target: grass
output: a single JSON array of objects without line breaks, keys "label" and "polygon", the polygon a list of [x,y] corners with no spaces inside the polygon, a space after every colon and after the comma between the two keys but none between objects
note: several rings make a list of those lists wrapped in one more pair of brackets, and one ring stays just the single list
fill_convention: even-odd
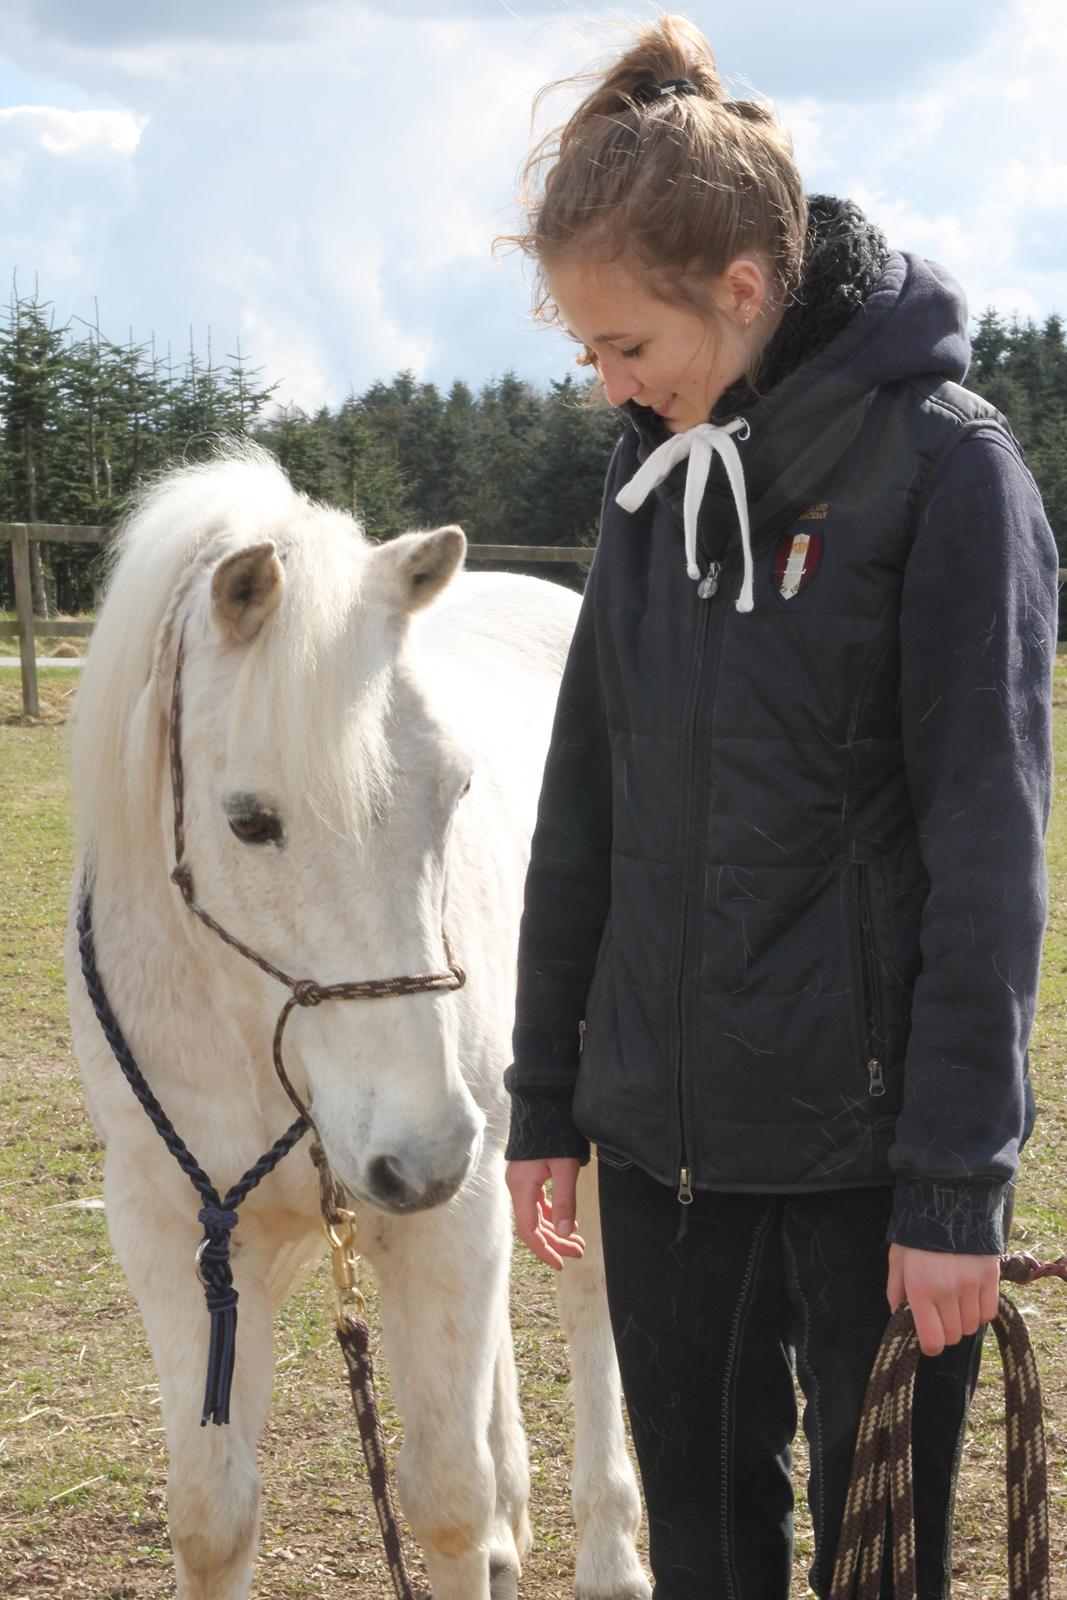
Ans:
[{"label": "grass", "polygon": [[[4,885],[0,948],[0,1543],[0,1595],[7,1600],[44,1600],[45,1595],[144,1600],[173,1593],[163,1494],[166,1468],[157,1386],[139,1320],[108,1246],[103,1215],[93,1204],[101,1190],[101,1154],[83,1113],[78,1079],[70,1054],[60,956],[72,847],[65,778],[65,720],[73,690],[71,673],[41,673],[42,718],[31,726],[21,718],[18,673],[0,669],[0,881]],[[307,1596],[384,1600],[393,1592],[384,1570],[330,1320],[327,1274],[320,1269],[283,1309],[278,1328],[279,1364],[272,1421],[261,1450],[266,1494],[257,1592],[276,1600]],[[532,1464],[536,1546],[523,1581],[523,1600],[562,1600],[571,1593],[572,1541],[565,1465],[569,1448],[566,1351],[556,1325],[549,1276],[525,1258],[516,1262],[513,1317]],[[1016,1213],[1016,1242],[1044,1257],[1067,1250],[1067,780],[1063,776],[1048,849],[1052,891],[1040,1010],[1031,1052],[1042,1115],[1025,1160]],[[955,1600],[1001,1600],[1003,1593],[1002,1405],[991,1341],[964,1459],[957,1526]],[[1059,1284],[1043,1284],[1015,1295],[1028,1317],[1045,1388],[1053,1533],[1054,1600],[1067,1600],[1067,1296]],[[1067,657],[1058,668],[1056,735],[1059,773],[1067,774]],[[386,1430],[394,1449],[399,1431],[383,1376]],[[797,1566],[810,1556],[810,1527],[800,1516]]]}]

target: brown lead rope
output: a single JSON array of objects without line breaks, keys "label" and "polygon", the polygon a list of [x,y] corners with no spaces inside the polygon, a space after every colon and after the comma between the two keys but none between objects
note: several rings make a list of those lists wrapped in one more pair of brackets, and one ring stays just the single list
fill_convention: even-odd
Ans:
[{"label": "brown lead rope", "polygon": [[357,1283],[356,1219],[346,1204],[347,1196],[329,1168],[321,1145],[316,1137],[310,1152],[319,1174],[320,1201],[325,1229],[331,1250],[336,1299],[335,1314],[337,1335],[348,1371],[355,1414],[387,1562],[397,1600],[432,1600],[431,1596],[415,1591],[405,1562],[399,1521],[390,1487],[385,1441],[376,1396],[365,1302]]},{"label": "brown lead rope", "polygon": [[[868,1383],[829,1600],[879,1600],[885,1537],[890,1528],[894,1600],[916,1600],[917,1586],[915,1557],[911,1443],[913,1385],[920,1351],[910,1309],[902,1305],[890,1320]],[[1009,1600],[1050,1600],[1047,1470],[1039,1378],[1026,1322],[1010,1299],[1001,1294],[994,1327],[1004,1366],[1006,1408]],[[1067,1279],[1067,1257],[1046,1265],[1022,1254],[1001,1261],[1001,1279],[1026,1284],[1048,1275]]]}]

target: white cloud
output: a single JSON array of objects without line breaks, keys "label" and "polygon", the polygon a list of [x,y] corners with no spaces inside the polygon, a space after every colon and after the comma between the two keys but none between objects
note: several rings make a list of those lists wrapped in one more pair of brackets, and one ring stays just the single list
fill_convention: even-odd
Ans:
[{"label": "white cloud", "polygon": [[1063,160],[1063,85],[1067,78],[1067,17],[1059,0],[1015,0],[988,33],[944,68],[934,89],[845,104],[803,102],[809,186],[850,194],[883,228],[893,245],[938,259],[962,282],[973,311],[992,305],[1003,313],[1042,318],[1054,309],[1067,310],[1067,164]]},{"label": "white cloud", "polygon": [[146,121],[124,111],[100,110],[72,110],[40,105],[22,105],[0,109],[0,148],[14,136],[15,141],[32,141],[51,154],[62,156],[91,151],[108,151],[124,156],[132,155],[140,141]]}]

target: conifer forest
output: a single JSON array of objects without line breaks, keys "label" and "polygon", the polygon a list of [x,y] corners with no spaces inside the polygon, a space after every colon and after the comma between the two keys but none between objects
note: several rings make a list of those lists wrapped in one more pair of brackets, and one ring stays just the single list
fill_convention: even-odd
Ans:
[{"label": "conifer forest", "polygon": [[[251,366],[239,347],[225,355],[191,342],[179,358],[150,342],[117,341],[97,325],[60,320],[40,295],[13,292],[0,325],[0,521],[114,525],[133,490],[169,464],[203,458],[220,435],[250,436],[274,453],[298,488],[354,512],[371,538],[456,521],[474,543],[580,546],[594,543],[603,477],[620,422],[610,407],[588,403],[589,380],[577,374],[540,391],[508,371],[475,391],[458,376],[446,392],[405,372],[372,384],[334,409],[277,405],[271,376]],[[1063,319],[1052,314],[1040,326],[987,311],[972,323],[973,361],[966,383],[1007,414],[1028,458],[1067,566],[1067,343]],[[93,609],[102,553],[93,545],[56,543],[33,546],[34,607],[40,617]],[[13,606],[10,545],[0,545],[0,610]]]}]

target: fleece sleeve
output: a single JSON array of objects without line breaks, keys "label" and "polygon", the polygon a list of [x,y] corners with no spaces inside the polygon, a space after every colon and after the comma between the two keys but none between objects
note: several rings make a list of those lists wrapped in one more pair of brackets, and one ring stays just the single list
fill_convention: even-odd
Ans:
[{"label": "fleece sleeve", "polygon": [[1057,553],[1035,485],[1010,435],[991,425],[966,433],[939,471],[921,512],[905,578],[901,623],[901,715],[906,773],[930,887],[921,929],[921,966],[914,990],[902,1109],[889,1159],[895,1174],[895,1203],[888,1237],[907,1246],[962,1253],[998,1253],[1004,1248],[1002,1211],[1032,1114],[1026,1051],[1035,1010],[1047,896],[1043,849],[1051,795],[1051,673],[1056,643]]},{"label": "fleece sleeve", "polygon": [[529,1159],[552,1156],[588,1156],[588,1143],[573,1125],[570,1110],[580,1050],[579,1029],[609,908],[612,823],[611,760],[598,665],[594,618],[601,551],[597,549],[562,679],[545,768],[527,878],[518,952],[518,979],[512,1063],[504,1077],[513,1101],[507,1159]]}]

